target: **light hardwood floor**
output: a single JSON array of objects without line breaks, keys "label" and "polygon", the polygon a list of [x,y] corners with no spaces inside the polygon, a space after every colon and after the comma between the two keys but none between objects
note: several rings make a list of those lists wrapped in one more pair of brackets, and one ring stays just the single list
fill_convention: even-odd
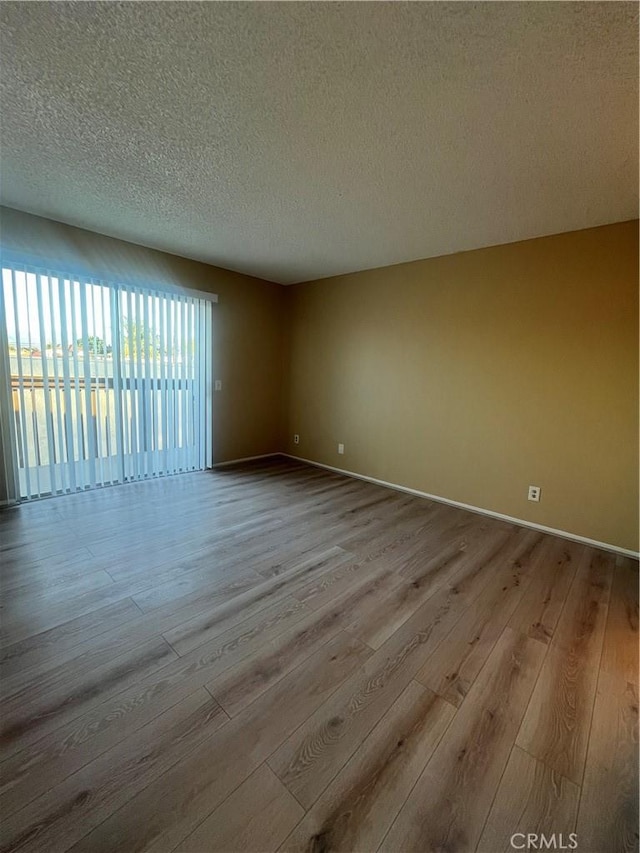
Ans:
[{"label": "light hardwood floor", "polygon": [[637,851],[638,564],[606,552],[278,458],[212,472],[185,475],[38,502],[0,513],[3,615],[0,656],[2,696],[1,851],[158,851],[333,851],[510,851],[513,833],[555,834],[555,849],[576,832],[579,853]]}]

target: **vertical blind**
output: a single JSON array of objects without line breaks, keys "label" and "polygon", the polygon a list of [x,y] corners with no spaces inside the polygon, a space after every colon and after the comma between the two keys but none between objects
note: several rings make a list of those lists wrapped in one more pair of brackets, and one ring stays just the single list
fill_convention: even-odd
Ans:
[{"label": "vertical blind", "polygon": [[6,437],[12,452],[15,490],[25,499],[205,468],[211,464],[211,299],[135,286],[114,285],[100,280],[16,264],[3,264],[0,297],[0,345],[4,350],[4,389],[0,389]]}]

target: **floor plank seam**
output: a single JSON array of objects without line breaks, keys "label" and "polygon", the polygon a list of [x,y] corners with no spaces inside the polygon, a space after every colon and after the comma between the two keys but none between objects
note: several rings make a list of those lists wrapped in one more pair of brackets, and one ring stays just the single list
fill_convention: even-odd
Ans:
[{"label": "floor plank seam", "polygon": [[[547,647],[530,695],[514,739],[514,745],[518,744],[518,741],[522,725],[527,716],[529,709],[534,697],[552,647],[552,638],[548,644],[543,643],[541,644]],[[577,564],[575,573],[569,586],[556,624],[559,625],[562,619],[572,589],[577,577],[578,566]],[[541,760],[536,756],[532,754],[527,750],[524,750],[536,760]],[[575,562],[579,565],[579,560]],[[584,549],[588,546],[582,546]]]},{"label": "floor plank seam", "polygon": [[[301,802],[295,792],[291,790],[291,789],[282,778],[269,762],[269,759],[267,758],[264,763],[268,766],[271,772],[273,772],[280,782],[287,790],[305,812],[305,813],[313,807],[313,804],[308,808]],[[324,792],[325,788],[318,796],[314,802],[314,804]]]},{"label": "floor plank seam", "polygon": [[181,658],[182,656],[174,647],[169,641],[166,637],[164,633],[163,633],[159,635],[174,653],[175,654],[177,659]]},{"label": "floor plank seam", "polygon": [[575,818],[575,826],[577,827],[581,813],[583,802],[584,781],[587,767],[595,707],[597,699],[605,637],[609,614],[609,610],[613,591],[615,572],[615,563],[614,569],[611,575],[606,605],[605,628],[602,635],[598,657],[598,668],[597,666],[598,677],[596,681],[589,718],[589,724],[587,732],[585,754],[579,786],[580,793]]},{"label": "floor plank seam", "polygon": [[227,721],[231,721],[233,718],[220,703],[217,698],[206,685],[201,686],[209,695],[218,706],[227,719]]},{"label": "floor plank seam", "polygon": [[[497,784],[490,804],[478,835],[478,841],[474,849],[474,853],[477,851],[480,845],[497,798],[508,766],[515,749],[517,748],[514,740],[509,751],[509,754],[505,763],[501,774]],[[522,718],[524,720],[524,713]]]},{"label": "floor plank seam", "polygon": [[[566,775],[561,773],[546,761],[545,759],[537,757],[524,747],[518,745],[517,749],[526,754],[534,761],[542,765],[552,773],[580,790],[582,786],[572,780]],[[516,748],[516,744],[514,742],[514,748]]]}]

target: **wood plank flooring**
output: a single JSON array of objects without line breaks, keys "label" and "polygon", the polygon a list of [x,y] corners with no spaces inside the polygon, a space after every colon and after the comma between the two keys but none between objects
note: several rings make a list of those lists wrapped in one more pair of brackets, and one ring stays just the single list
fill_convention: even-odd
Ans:
[{"label": "wood plank flooring", "polygon": [[638,848],[638,563],[609,553],[279,458],[42,501],[0,513],[2,628],[0,634],[0,850],[93,853],[257,851],[467,853],[509,851],[513,833],[554,835],[555,850],[577,832],[578,853],[630,853]]}]

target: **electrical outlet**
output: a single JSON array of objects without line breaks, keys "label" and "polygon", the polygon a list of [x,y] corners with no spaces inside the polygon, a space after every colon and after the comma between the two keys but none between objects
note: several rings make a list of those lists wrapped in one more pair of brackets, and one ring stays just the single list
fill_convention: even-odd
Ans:
[{"label": "electrical outlet", "polygon": [[338,454],[344,454],[344,444],[340,443],[338,445]]},{"label": "electrical outlet", "polygon": [[294,444],[299,444],[300,440],[300,438],[298,434],[294,434]]},{"label": "electrical outlet", "polygon": [[528,489],[528,501],[538,502],[540,501],[541,489],[539,486],[530,485]]},{"label": "electrical outlet", "polygon": [[221,391],[222,389],[222,381],[220,380],[215,380],[214,386],[214,390],[217,391]]}]

